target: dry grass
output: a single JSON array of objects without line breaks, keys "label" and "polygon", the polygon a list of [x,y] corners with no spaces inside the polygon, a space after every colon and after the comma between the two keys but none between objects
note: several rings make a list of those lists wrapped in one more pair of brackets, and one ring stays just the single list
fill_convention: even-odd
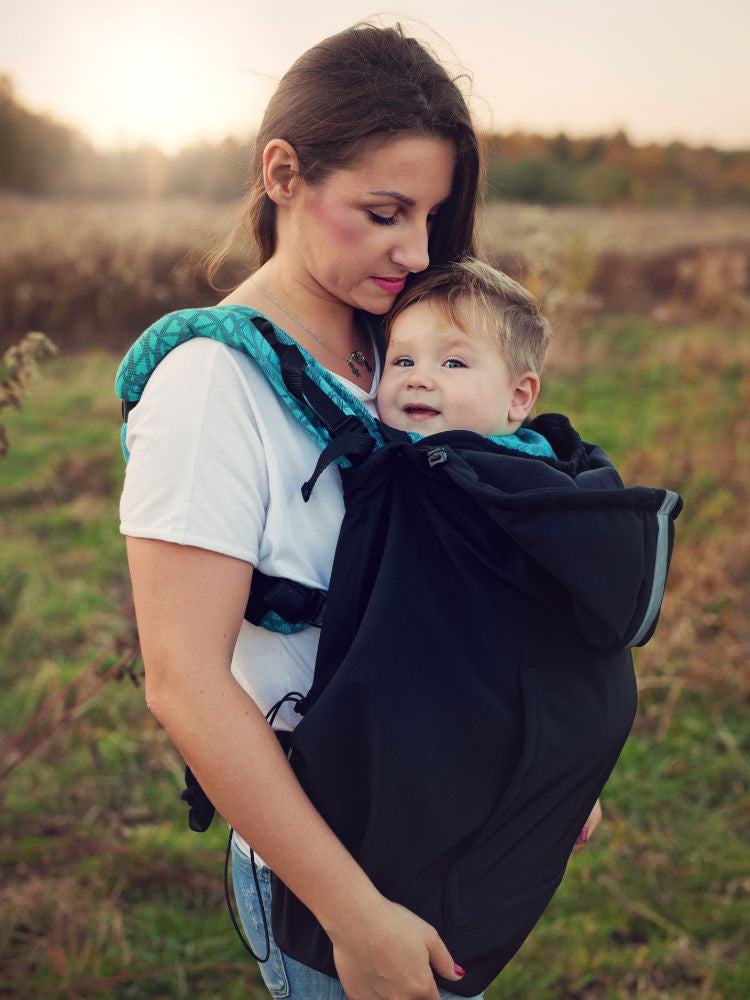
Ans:
[{"label": "dry grass", "polygon": [[687,246],[713,246],[748,241],[750,237],[750,209],[742,208],[705,209],[624,207],[612,209],[589,206],[565,206],[549,207],[516,203],[492,202],[485,208],[480,229],[480,244],[485,251],[519,253],[532,260],[557,248],[563,248],[572,240],[583,239],[594,256],[615,252],[626,254],[661,254]]},{"label": "dry grass", "polygon": [[[99,347],[122,349],[154,318],[173,309],[214,303],[220,296],[207,287],[199,269],[201,254],[216,245],[230,228],[235,210],[200,201],[61,201],[0,196],[0,346],[16,342],[29,329],[41,329],[66,350]],[[750,314],[750,209],[630,209],[619,211],[585,207],[546,207],[492,202],[485,210],[480,225],[480,248],[489,258],[525,281],[541,298],[560,331],[572,331],[595,312],[637,312],[665,323],[700,318],[729,322]],[[226,287],[250,266],[252,255],[238,247],[219,279]],[[573,339],[566,357],[572,367],[579,359]]]}]

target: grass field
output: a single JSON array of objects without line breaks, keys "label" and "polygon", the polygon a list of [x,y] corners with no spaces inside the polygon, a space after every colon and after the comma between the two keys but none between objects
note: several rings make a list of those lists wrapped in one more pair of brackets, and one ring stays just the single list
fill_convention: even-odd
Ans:
[{"label": "grass field", "polygon": [[[589,438],[600,440],[626,471],[626,478],[678,488],[687,502],[662,623],[652,646],[639,653],[640,709],[636,726],[605,796],[606,823],[589,848],[574,858],[562,888],[530,940],[488,993],[488,998],[743,998],[750,995],[750,847],[748,843],[747,598],[747,403],[746,349],[732,330],[698,327],[658,331],[636,319],[611,319],[586,332],[581,373],[549,376],[544,391],[544,409],[565,409]],[[178,758],[143,704],[142,692],[127,681],[110,682],[6,778],[0,822],[0,995],[15,997],[261,997],[258,979],[231,931],[221,897],[222,832],[218,825],[202,838],[183,828]],[[131,622],[122,542],[116,531],[116,505],[122,472],[117,443],[117,410],[110,389],[116,358],[104,353],[48,361],[28,403],[6,420],[12,450],[0,466],[3,549],[0,567],[1,727],[7,760],[24,721]]]},{"label": "grass field", "polygon": [[[122,476],[118,409],[111,385],[118,357],[112,352],[63,352],[45,364],[22,409],[1,412],[11,449],[0,464],[0,746],[0,781],[0,996],[23,1000],[39,998],[249,998],[266,996],[257,973],[234,936],[224,910],[221,885],[224,835],[218,823],[204,836],[191,834],[184,823],[179,760],[126,672],[74,710],[75,691],[65,686],[103,651],[99,673],[110,669],[129,642],[132,617],[123,543],[117,532],[117,502]],[[657,324],[644,317],[600,315],[559,340],[558,352],[575,347],[575,365],[556,365],[545,380],[541,409],[567,411],[585,438],[601,442],[630,482],[678,489],[686,501],[662,619],[653,642],[637,654],[640,700],[638,721],[604,796],[605,822],[588,848],[574,856],[562,887],[522,950],[487,993],[487,1000],[626,1000],[745,1000],[750,994],[750,675],[746,667],[750,650],[750,529],[746,521],[750,494],[750,345],[741,324],[714,321]],[[15,743],[36,712],[58,695],[51,718],[69,710],[69,718],[23,760],[33,732]]]}]

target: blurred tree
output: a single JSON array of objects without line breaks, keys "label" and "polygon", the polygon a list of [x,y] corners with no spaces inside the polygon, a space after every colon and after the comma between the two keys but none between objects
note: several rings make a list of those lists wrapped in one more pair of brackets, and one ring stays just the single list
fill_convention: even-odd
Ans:
[{"label": "blurred tree", "polygon": [[0,77],[0,189],[10,189],[32,194],[45,193],[57,194],[70,190],[75,172],[75,162],[80,140],[74,131],[54,121],[46,115],[30,112],[17,101],[11,79],[4,75]]},{"label": "blurred tree", "polygon": [[561,132],[551,140],[549,147],[549,152],[553,158],[563,163],[569,163],[573,158],[573,144],[564,132]]},{"label": "blurred tree", "polygon": [[204,142],[184,149],[173,157],[169,165],[166,187],[167,194],[213,198],[237,198],[246,188],[249,176],[249,155],[245,147],[236,140],[229,137],[216,147]]},{"label": "blurred tree", "polygon": [[496,160],[489,163],[487,171],[487,181],[489,197],[554,204],[568,202],[577,202],[583,199],[576,180],[575,171],[569,166],[548,157],[538,156],[525,156],[517,160]]},{"label": "blurred tree", "polygon": [[[750,204],[750,151],[720,151],[707,147],[695,149],[680,142],[634,146],[623,129],[609,136],[571,139],[564,131],[551,138],[519,131],[484,136],[489,197],[549,203],[710,205],[724,203]],[[96,150],[81,134],[43,114],[30,111],[17,98],[10,78],[0,74],[0,190],[42,195],[86,195],[129,198],[192,197],[215,200],[237,200],[246,189],[249,175],[249,145],[231,137],[216,145],[200,141],[169,157],[153,145],[103,153]]]}]

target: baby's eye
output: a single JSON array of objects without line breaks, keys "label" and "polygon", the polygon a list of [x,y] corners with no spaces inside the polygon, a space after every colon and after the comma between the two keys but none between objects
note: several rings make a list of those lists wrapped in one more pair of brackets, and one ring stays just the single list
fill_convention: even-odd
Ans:
[{"label": "baby's eye", "polygon": [[466,367],[465,363],[459,359],[455,358],[448,358],[444,363],[445,367],[450,368],[462,368]]},{"label": "baby's eye", "polygon": [[410,367],[414,364],[412,359],[403,357],[395,359],[392,363],[394,366],[403,367]]},{"label": "baby's eye", "polygon": [[389,216],[381,215],[371,210],[367,210],[367,214],[374,223],[385,226],[390,225],[394,225],[397,221],[397,215]]}]

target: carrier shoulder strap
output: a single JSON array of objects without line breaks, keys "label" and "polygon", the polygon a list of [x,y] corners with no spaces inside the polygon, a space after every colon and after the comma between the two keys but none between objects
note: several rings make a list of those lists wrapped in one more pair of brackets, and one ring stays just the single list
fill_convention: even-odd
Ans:
[{"label": "carrier shoulder strap", "polygon": [[[225,305],[211,308],[181,310],[166,315],[146,330],[133,344],[121,363],[116,376],[116,392],[122,400],[124,422],[138,401],[152,373],[167,354],[176,347],[195,337],[212,339],[245,353],[254,360],[279,397],[323,451],[334,439],[353,429],[355,424],[349,420],[354,416],[374,440],[373,448],[382,445],[382,437],[376,419],[336,376],[326,370],[291,338],[255,310],[242,306]],[[346,446],[340,447],[336,458],[341,465],[348,465]],[[351,453],[356,462],[360,450],[356,446]]]},{"label": "carrier shoulder strap", "polygon": [[319,423],[323,425],[329,437],[329,441],[322,451],[311,477],[301,487],[303,499],[307,502],[320,475],[332,462],[345,458],[352,464],[356,464],[370,454],[375,447],[376,439],[360,417],[342,410],[308,374],[308,365],[297,345],[280,341],[271,323],[263,317],[254,317],[252,322],[279,358],[281,375],[287,389],[298,402],[307,406]]},{"label": "carrier shoulder strap", "polygon": [[[145,331],[132,346],[119,367],[116,379],[116,389],[122,401],[123,430],[122,443],[126,460],[125,430],[129,414],[136,405],[153,371],[171,350],[190,339],[202,337],[222,342],[252,357],[282,400],[322,450],[312,476],[300,487],[306,503],[321,473],[333,460],[343,465],[357,464],[382,442],[380,426],[356,397],[291,339],[260,314],[244,307],[225,306],[208,309],[183,310],[168,314]],[[326,593],[291,580],[267,576],[256,569],[244,617],[252,623],[277,631],[295,631],[308,625],[321,625]]]}]

